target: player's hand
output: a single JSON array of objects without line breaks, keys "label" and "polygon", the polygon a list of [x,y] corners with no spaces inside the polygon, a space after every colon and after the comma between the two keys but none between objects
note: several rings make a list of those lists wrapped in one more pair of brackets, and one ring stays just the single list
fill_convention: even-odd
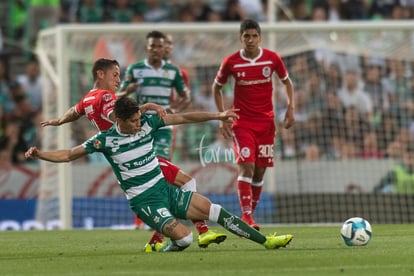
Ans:
[{"label": "player's hand", "polygon": [[219,127],[222,134],[225,139],[230,139],[232,136],[232,132],[231,125],[232,127],[232,122],[231,120],[227,120],[225,121],[220,121],[219,123]]},{"label": "player's hand", "polygon": [[155,108],[155,110],[157,113],[157,114],[161,119],[165,117],[166,115],[167,117],[168,111],[161,106],[157,106],[159,107]]},{"label": "player's hand", "polygon": [[290,127],[294,125],[295,121],[294,112],[294,108],[288,107],[288,108],[285,114],[284,123],[284,127],[285,129],[289,129]]},{"label": "player's hand", "polygon": [[229,122],[233,122],[234,119],[238,119],[239,117],[237,113],[240,110],[238,109],[229,109],[222,112],[220,112],[220,117],[222,121],[230,120],[229,121]]},{"label": "player's hand", "polygon": [[28,148],[30,149],[26,151],[24,155],[26,159],[38,159],[39,157],[39,150],[35,147],[30,147],[32,148]]},{"label": "player's hand", "polygon": [[127,95],[131,94],[131,93],[135,92],[139,85],[138,83],[131,83],[126,87],[126,91],[125,89]]},{"label": "player's hand", "polygon": [[48,120],[40,122],[40,124],[42,127],[49,126],[59,126],[60,124],[58,120],[56,119],[51,119],[53,120]]}]

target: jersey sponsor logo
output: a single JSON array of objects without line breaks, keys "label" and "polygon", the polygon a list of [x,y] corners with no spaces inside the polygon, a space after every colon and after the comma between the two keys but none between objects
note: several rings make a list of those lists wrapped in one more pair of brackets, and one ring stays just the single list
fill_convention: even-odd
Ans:
[{"label": "jersey sponsor logo", "polygon": [[237,77],[245,77],[246,76],[245,72],[237,72]]},{"label": "jersey sponsor logo", "polygon": [[265,66],[264,68],[263,66],[262,72],[263,76],[267,78],[270,77],[271,73],[271,68],[267,66]]},{"label": "jersey sponsor logo", "polygon": [[107,146],[112,149],[110,150],[115,153],[120,147],[119,142],[119,138],[115,137],[107,137],[106,140],[106,146]]},{"label": "jersey sponsor logo", "polygon": [[237,85],[242,86],[253,85],[267,83],[271,82],[271,78],[269,77],[265,79],[256,80],[252,80],[248,81],[242,80],[237,81]]},{"label": "jersey sponsor logo", "polygon": [[159,208],[158,210],[157,208],[157,213],[161,215],[160,216],[164,218],[164,217],[168,217],[172,215],[171,214],[167,208]]},{"label": "jersey sponsor logo", "polygon": [[247,147],[243,147],[240,151],[240,153],[243,158],[247,158],[250,157],[251,153],[249,148]]}]

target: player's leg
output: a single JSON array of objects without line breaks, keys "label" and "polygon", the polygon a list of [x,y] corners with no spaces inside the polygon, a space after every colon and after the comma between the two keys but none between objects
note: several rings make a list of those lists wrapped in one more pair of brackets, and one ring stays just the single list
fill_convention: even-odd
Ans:
[{"label": "player's leg", "polygon": [[[189,190],[195,192],[196,190],[196,180],[187,174],[183,171],[177,166],[171,162],[160,157],[158,157],[161,169],[167,182],[183,189]],[[217,233],[209,229],[207,223],[203,220],[192,220],[198,234],[199,234],[198,241],[198,245],[203,248],[207,247],[213,243],[219,243],[225,240],[227,236],[221,233]],[[154,239],[151,237],[149,244],[162,241],[158,238],[161,237],[156,233],[153,234]]]},{"label": "player's leg", "polygon": [[[274,163],[274,142],[276,130],[275,123],[271,121],[263,125],[259,126],[255,133],[256,155],[256,159],[254,168],[254,172],[251,184],[252,194],[252,220],[253,218],[254,212],[260,199],[264,182],[264,177],[267,167],[273,167]],[[259,230],[259,228],[256,223],[256,229]]]},{"label": "player's leg", "polygon": [[198,218],[203,219],[207,219],[216,222],[232,233],[239,236],[244,237],[257,243],[264,245],[268,249],[275,249],[280,247],[284,247],[292,240],[293,236],[291,235],[280,235],[282,236],[271,235],[267,237],[246,223],[238,217],[220,206],[220,205],[211,203],[211,201],[205,197],[197,193],[194,193],[191,200],[187,213],[187,218],[192,219]]},{"label": "player's leg", "polygon": [[236,161],[238,165],[238,174],[237,183],[239,202],[243,220],[250,225],[256,226],[252,216],[252,186],[256,157],[256,149],[257,149],[254,132],[248,128],[242,127],[233,127],[233,144],[236,156]]}]

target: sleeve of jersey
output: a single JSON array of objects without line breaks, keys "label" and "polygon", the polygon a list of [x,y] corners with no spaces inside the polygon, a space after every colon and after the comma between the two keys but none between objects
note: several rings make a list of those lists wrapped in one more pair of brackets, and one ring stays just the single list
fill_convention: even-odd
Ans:
[{"label": "sleeve of jersey", "polygon": [[111,112],[112,113],[116,99],[116,97],[114,93],[112,91],[111,93],[105,94],[103,98],[103,105],[102,112],[108,119]]},{"label": "sleeve of jersey", "polygon": [[89,154],[96,152],[101,152],[103,151],[104,143],[104,139],[100,136],[101,132],[99,132],[99,133],[90,138],[83,143],[82,145]]},{"label": "sleeve of jersey", "polygon": [[85,115],[83,103],[83,97],[75,106],[75,110],[78,114],[83,115]]},{"label": "sleeve of jersey", "polygon": [[275,53],[274,52],[275,56],[275,64],[276,66],[275,70],[280,80],[284,80],[288,78],[288,72],[284,63],[282,59],[279,54]]},{"label": "sleeve of jersey", "polygon": [[177,92],[179,95],[183,95],[186,93],[187,89],[187,85],[185,84],[183,76],[180,70],[177,67],[177,72],[174,83],[174,87]]},{"label": "sleeve of jersey", "polygon": [[157,129],[162,127],[166,125],[165,124],[164,122],[158,115],[154,114],[155,115],[144,115],[147,116],[146,119],[146,120],[148,124],[152,129],[157,130]]},{"label": "sleeve of jersey", "polygon": [[228,67],[228,58],[224,59],[216,75],[215,80],[216,83],[222,86],[227,82],[228,77],[229,73],[227,69]]}]

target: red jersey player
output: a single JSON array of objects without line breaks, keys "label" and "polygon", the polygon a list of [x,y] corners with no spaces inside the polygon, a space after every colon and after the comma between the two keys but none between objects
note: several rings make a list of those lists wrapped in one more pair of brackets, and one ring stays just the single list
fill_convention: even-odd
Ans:
[{"label": "red jersey player", "polygon": [[[115,120],[113,112],[114,105],[117,98],[115,92],[118,88],[121,82],[119,65],[116,60],[105,59],[101,58],[95,62],[92,71],[94,82],[94,88],[87,93],[77,104],[68,109],[64,115],[59,118],[49,120],[41,122],[41,126],[56,126],[77,120],[82,116],[86,116],[95,126],[100,131],[109,129]],[[161,169],[167,182],[188,190],[196,191],[196,180],[181,170],[174,164],[162,158],[158,157]],[[199,234],[199,246],[205,248],[212,243],[220,243],[226,239],[226,235],[214,232],[208,228],[204,221],[195,221],[194,223]],[[160,106],[152,103],[146,103],[139,108],[142,113],[150,109],[156,110],[159,116],[162,117],[166,114],[164,109]],[[144,249],[148,252],[153,250],[152,245],[156,242],[163,242],[163,235],[159,233],[153,235],[151,239]]]},{"label": "red jersey player", "polygon": [[279,54],[271,50],[260,47],[261,31],[259,24],[253,20],[247,19],[240,24],[240,40],[244,48],[232,54],[224,59],[212,85],[212,90],[218,110],[224,111],[223,95],[221,88],[227,81],[229,76],[234,77],[234,100],[233,107],[239,110],[239,119],[232,123],[220,122],[220,129],[226,138],[232,137],[239,173],[237,182],[239,199],[243,220],[255,228],[259,229],[253,218],[253,213],[259,200],[263,184],[266,168],[274,166],[274,142],[276,130],[274,119],[274,112],[272,100],[273,89],[272,82],[272,76],[275,72],[283,84],[287,98],[288,106],[285,116],[284,127],[289,129],[294,123],[294,109],[293,86],[284,63]]}]

